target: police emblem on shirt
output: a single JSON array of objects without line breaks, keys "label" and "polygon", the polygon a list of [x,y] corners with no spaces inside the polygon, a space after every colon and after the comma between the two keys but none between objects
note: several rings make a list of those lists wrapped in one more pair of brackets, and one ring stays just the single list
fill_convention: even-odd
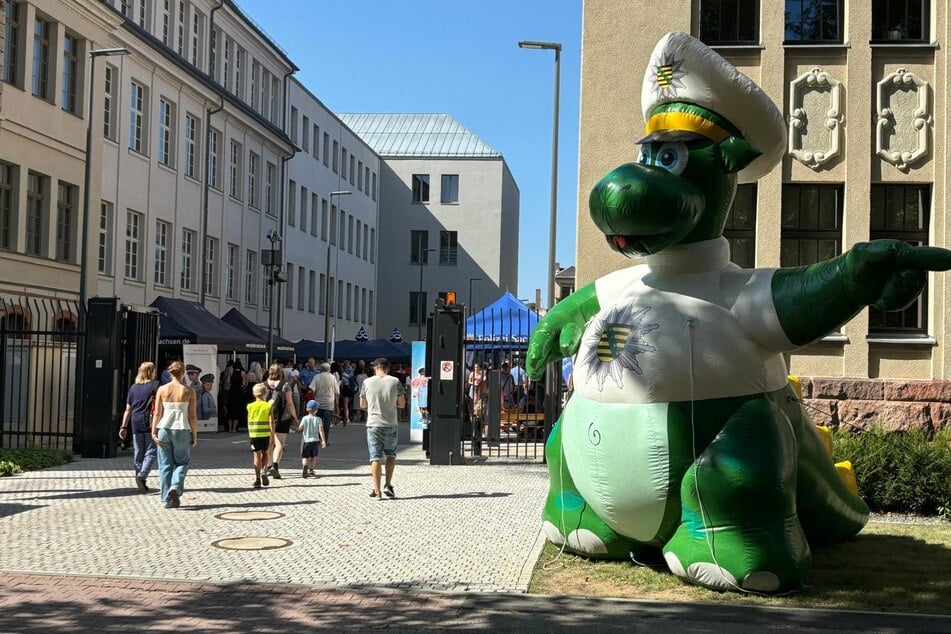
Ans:
[{"label": "police emblem on shirt", "polygon": [[586,381],[596,378],[599,391],[603,391],[605,381],[609,375],[619,389],[623,389],[623,370],[628,370],[637,374],[642,374],[642,369],[638,361],[638,355],[656,350],[643,337],[660,327],[658,323],[645,323],[646,316],[653,308],[649,306],[638,310],[634,305],[614,306],[605,314],[594,318],[584,338],[585,351],[583,360],[588,367]]}]

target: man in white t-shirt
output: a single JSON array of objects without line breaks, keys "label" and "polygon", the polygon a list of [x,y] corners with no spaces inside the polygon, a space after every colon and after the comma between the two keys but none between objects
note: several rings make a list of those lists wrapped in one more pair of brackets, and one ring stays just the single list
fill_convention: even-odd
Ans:
[{"label": "man in white t-shirt", "polygon": [[[371,497],[381,500],[384,493],[389,497],[396,497],[391,481],[395,465],[398,432],[399,410],[405,406],[405,389],[401,381],[388,374],[390,365],[386,358],[378,358],[372,364],[374,375],[364,381],[359,395],[361,408],[367,409],[367,441],[370,459],[373,488]],[[385,457],[385,485],[381,488],[381,462]]]}]

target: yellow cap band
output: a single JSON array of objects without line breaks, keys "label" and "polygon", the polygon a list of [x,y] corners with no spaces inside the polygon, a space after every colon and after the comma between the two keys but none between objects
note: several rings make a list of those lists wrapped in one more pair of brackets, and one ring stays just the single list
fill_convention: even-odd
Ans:
[{"label": "yellow cap band", "polygon": [[730,133],[712,121],[696,114],[681,112],[661,112],[651,116],[647,123],[645,130],[647,135],[657,132],[672,130],[683,130],[698,134],[718,143],[729,137]]}]

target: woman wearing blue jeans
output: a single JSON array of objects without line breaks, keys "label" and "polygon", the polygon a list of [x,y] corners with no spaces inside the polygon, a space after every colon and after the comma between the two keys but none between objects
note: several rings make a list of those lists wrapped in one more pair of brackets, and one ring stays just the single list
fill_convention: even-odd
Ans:
[{"label": "woman wearing blue jeans", "polygon": [[180,507],[180,499],[183,493],[184,481],[188,468],[191,448],[197,446],[196,392],[182,383],[185,367],[181,362],[175,361],[168,367],[172,380],[158,389],[156,397],[156,409],[152,425],[152,437],[158,448],[161,499],[167,509]]},{"label": "woman wearing blue jeans", "polygon": [[131,426],[134,454],[135,480],[139,493],[147,493],[149,489],[146,484],[147,477],[156,462],[156,447],[151,436],[151,416],[159,382],[155,380],[155,365],[150,362],[143,362],[139,367],[135,381],[128,391],[126,408],[119,433],[120,439],[126,440]]}]

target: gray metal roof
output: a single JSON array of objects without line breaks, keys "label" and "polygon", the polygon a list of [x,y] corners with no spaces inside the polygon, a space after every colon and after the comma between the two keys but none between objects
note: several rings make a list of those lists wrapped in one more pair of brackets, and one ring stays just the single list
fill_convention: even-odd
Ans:
[{"label": "gray metal roof", "polygon": [[403,114],[337,113],[343,122],[381,157],[440,157],[444,158],[459,157],[498,158],[502,155],[448,114]]}]

